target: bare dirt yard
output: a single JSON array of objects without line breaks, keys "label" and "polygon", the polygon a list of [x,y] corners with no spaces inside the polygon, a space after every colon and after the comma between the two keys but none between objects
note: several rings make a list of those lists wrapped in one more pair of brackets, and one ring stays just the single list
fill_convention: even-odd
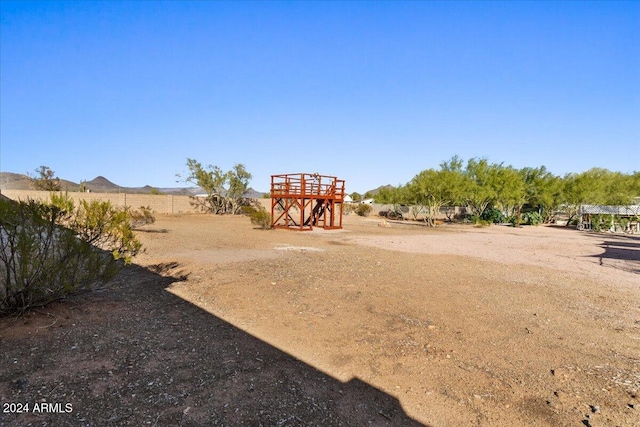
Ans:
[{"label": "bare dirt yard", "polygon": [[640,426],[640,237],[585,233],[563,228],[444,225],[435,229],[396,223],[380,228],[378,219],[347,216],[344,230],[303,232],[254,229],[246,217],[193,215],[162,217],[139,233],[147,250],[104,291],[72,297],[17,318],[0,318],[0,425],[5,426],[308,426]]}]

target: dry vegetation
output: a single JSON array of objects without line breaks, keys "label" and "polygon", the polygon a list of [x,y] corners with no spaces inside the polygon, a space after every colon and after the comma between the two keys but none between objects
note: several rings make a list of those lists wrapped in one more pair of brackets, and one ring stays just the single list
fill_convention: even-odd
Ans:
[{"label": "dry vegetation", "polygon": [[[147,251],[119,276],[113,290],[81,296],[37,310],[22,318],[5,318],[0,321],[0,401],[31,404],[30,414],[0,413],[0,425],[102,426],[107,425],[278,425],[282,426],[325,425],[537,426],[639,426],[640,422],[640,239],[549,227],[444,226],[433,229],[390,222],[391,227],[379,227],[377,220],[352,215],[345,218],[345,230],[304,232],[255,230],[247,217],[195,215],[179,217],[162,217],[139,233]],[[71,413],[33,413],[33,404],[44,403],[72,404]]]}]

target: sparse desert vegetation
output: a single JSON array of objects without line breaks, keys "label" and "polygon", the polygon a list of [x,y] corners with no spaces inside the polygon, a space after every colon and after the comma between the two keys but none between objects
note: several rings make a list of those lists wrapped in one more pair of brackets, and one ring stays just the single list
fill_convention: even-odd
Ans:
[{"label": "sparse desert vegetation", "polygon": [[2,401],[72,403],[73,412],[49,414],[2,414],[3,425],[47,424],[60,426],[93,425],[389,425],[470,426],[557,425],[629,426],[637,424],[640,386],[640,313],[638,236],[586,233],[555,226],[516,228],[497,226],[482,228],[455,224],[432,228],[391,223],[389,227],[378,227],[379,219],[348,215],[344,230],[303,232],[255,230],[246,216],[218,215],[162,216],[136,233],[147,250],[117,276],[111,290],[67,299],[20,317],[0,319],[0,344],[2,348],[0,394]]}]

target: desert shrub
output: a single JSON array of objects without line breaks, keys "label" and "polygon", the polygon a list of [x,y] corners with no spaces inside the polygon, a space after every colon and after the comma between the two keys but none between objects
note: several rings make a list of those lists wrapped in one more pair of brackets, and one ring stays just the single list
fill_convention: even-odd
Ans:
[{"label": "desert shrub", "polygon": [[348,215],[354,212],[355,211],[355,207],[353,204],[349,203],[345,203],[344,205],[343,203],[343,213],[344,215]]},{"label": "desert shrub", "polygon": [[480,217],[481,220],[487,221],[491,223],[498,224],[505,222],[505,217],[503,213],[499,209],[493,208],[486,208]]},{"label": "desert shrub", "polygon": [[396,219],[400,220],[404,219],[403,214],[399,209],[395,210],[394,209],[390,209],[388,210],[384,210],[379,212],[378,215],[389,219]]},{"label": "desert shrub", "polygon": [[90,289],[109,280],[140,251],[141,245],[133,234],[126,211],[114,208],[109,202],[82,202],[76,209],[72,200],[64,196],[53,196],[50,204],[31,200],[16,202],[8,200],[0,200],[0,313],[20,312],[35,306],[41,306],[72,293]]},{"label": "desert shrub", "polygon": [[248,215],[252,224],[258,226],[263,229],[271,229],[271,215],[260,203],[256,202],[249,205],[242,207],[243,212]]},{"label": "desert shrub", "polygon": [[619,224],[621,231],[625,231],[626,232],[629,228],[630,220],[627,218],[620,218],[619,223]]},{"label": "desert shrub", "polygon": [[613,226],[615,216],[607,214],[596,214],[591,216],[591,226],[592,230],[598,232],[610,230]]},{"label": "desert shrub", "polygon": [[131,226],[135,229],[144,225],[151,224],[155,223],[156,218],[153,212],[149,206],[142,206],[135,210],[129,208],[127,211],[129,218]]},{"label": "desert shrub", "polygon": [[471,214],[467,212],[465,212],[458,214],[455,218],[460,222],[466,224],[472,223],[475,218],[476,220],[475,215]]},{"label": "desert shrub", "polygon": [[591,229],[594,231],[598,232],[602,231],[602,219],[600,215],[594,214],[596,215],[592,215],[590,220],[591,224]]},{"label": "desert shrub", "polygon": [[371,205],[362,203],[363,204],[359,204],[355,210],[355,213],[360,216],[367,216],[371,213],[372,209]]},{"label": "desert shrub", "polygon": [[542,223],[543,221],[543,217],[537,212],[525,212],[522,216],[522,221],[524,224],[533,225],[538,225]]}]

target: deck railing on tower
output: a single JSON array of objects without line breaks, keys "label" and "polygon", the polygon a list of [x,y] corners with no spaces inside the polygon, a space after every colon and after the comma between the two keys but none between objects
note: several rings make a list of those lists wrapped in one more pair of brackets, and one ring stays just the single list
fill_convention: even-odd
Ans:
[{"label": "deck railing on tower", "polygon": [[315,226],[321,226],[326,229],[338,229],[342,228],[343,201],[345,192],[344,181],[332,176],[304,173],[271,175],[271,210],[272,226],[276,228],[283,228],[305,230],[310,230]]}]

